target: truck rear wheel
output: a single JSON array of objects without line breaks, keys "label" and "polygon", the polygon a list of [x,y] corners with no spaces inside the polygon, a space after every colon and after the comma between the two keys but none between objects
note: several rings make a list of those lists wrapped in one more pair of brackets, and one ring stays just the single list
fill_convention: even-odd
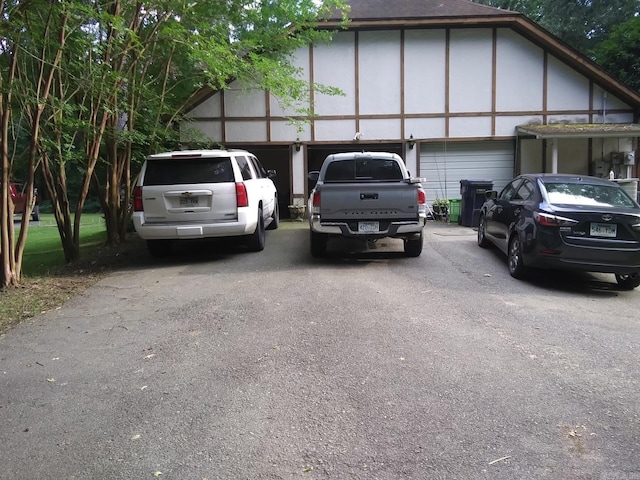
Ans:
[{"label": "truck rear wheel", "polygon": [[317,233],[317,232],[310,231],[310,245],[311,255],[314,257],[321,257],[326,255],[328,238],[326,234]]},{"label": "truck rear wheel", "polygon": [[423,247],[423,236],[422,231],[420,234],[410,238],[404,240],[404,251],[406,256],[411,257],[417,257],[421,254]]}]

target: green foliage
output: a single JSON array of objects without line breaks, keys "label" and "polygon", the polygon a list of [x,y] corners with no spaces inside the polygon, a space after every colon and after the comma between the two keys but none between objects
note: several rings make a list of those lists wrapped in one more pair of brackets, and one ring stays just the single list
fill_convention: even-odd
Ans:
[{"label": "green foliage", "polygon": [[565,42],[585,55],[590,55],[601,41],[605,40],[616,26],[632,17],[639,12],[639,4],[637,0],[472,0],[478,3],[519,12],[533,20]]},{"label": "green foliage", "polygon": [[640,91],[640,17],[634,17],[614,28],[609,38],[599,44],[594,53],[596,61],[603,67],[631,87]]}]

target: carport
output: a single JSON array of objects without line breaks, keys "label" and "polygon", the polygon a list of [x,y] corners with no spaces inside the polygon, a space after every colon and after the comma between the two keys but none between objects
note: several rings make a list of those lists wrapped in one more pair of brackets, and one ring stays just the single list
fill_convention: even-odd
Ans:
[{"label": "carport", "polygon": [[610,170],[614,170],[616,178],[629,178],[637,176],[637,163],[634,158],[640,135],[640,124],[553,124],[551,125],[523,125],[517,127],[516,152],[516,173],[530,173],[537,172],[587,174],[597,176],[608,176]]}]

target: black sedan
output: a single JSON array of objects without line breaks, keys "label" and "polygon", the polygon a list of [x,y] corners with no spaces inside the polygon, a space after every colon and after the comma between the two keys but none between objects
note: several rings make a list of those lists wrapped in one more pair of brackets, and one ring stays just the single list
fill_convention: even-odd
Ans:
[{"label": "black sedan", "polygon": [[632,289],[640,285],[640,206],[626,191],[615,182],[601,178],[564,174],[523,174],[511,181],[498,195],[496,191],[487,192],[485,201],[480,212],[477,239],[478,245],[485,248],[495,245],[507,255],[509,272],[514,278],[523,278],[530,268],[577,270],[615,274],[619,287],[625,289]]}]

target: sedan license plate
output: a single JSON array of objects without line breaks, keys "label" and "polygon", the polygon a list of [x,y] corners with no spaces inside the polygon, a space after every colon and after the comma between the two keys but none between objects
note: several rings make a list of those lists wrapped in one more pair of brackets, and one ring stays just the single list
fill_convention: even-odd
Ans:
[{"label": "sedan license plate", "polygon": [[199,202],[199,198],[197,197],[181,197],[180,200],[180,206],[198,206]]},{"label": "sedan license plate", "polygon": [[367,222],[358,222],[358,231],[361,233],[369,233],[373,232],[375,233],[379,232],[379,222],[375,221],[371,221]]},{"label": "sedan license plate", "polygon": [[617,225],[615,224],[591,223],[590,228],[590,236],[602,237],[615,238],[617,235]]}]

